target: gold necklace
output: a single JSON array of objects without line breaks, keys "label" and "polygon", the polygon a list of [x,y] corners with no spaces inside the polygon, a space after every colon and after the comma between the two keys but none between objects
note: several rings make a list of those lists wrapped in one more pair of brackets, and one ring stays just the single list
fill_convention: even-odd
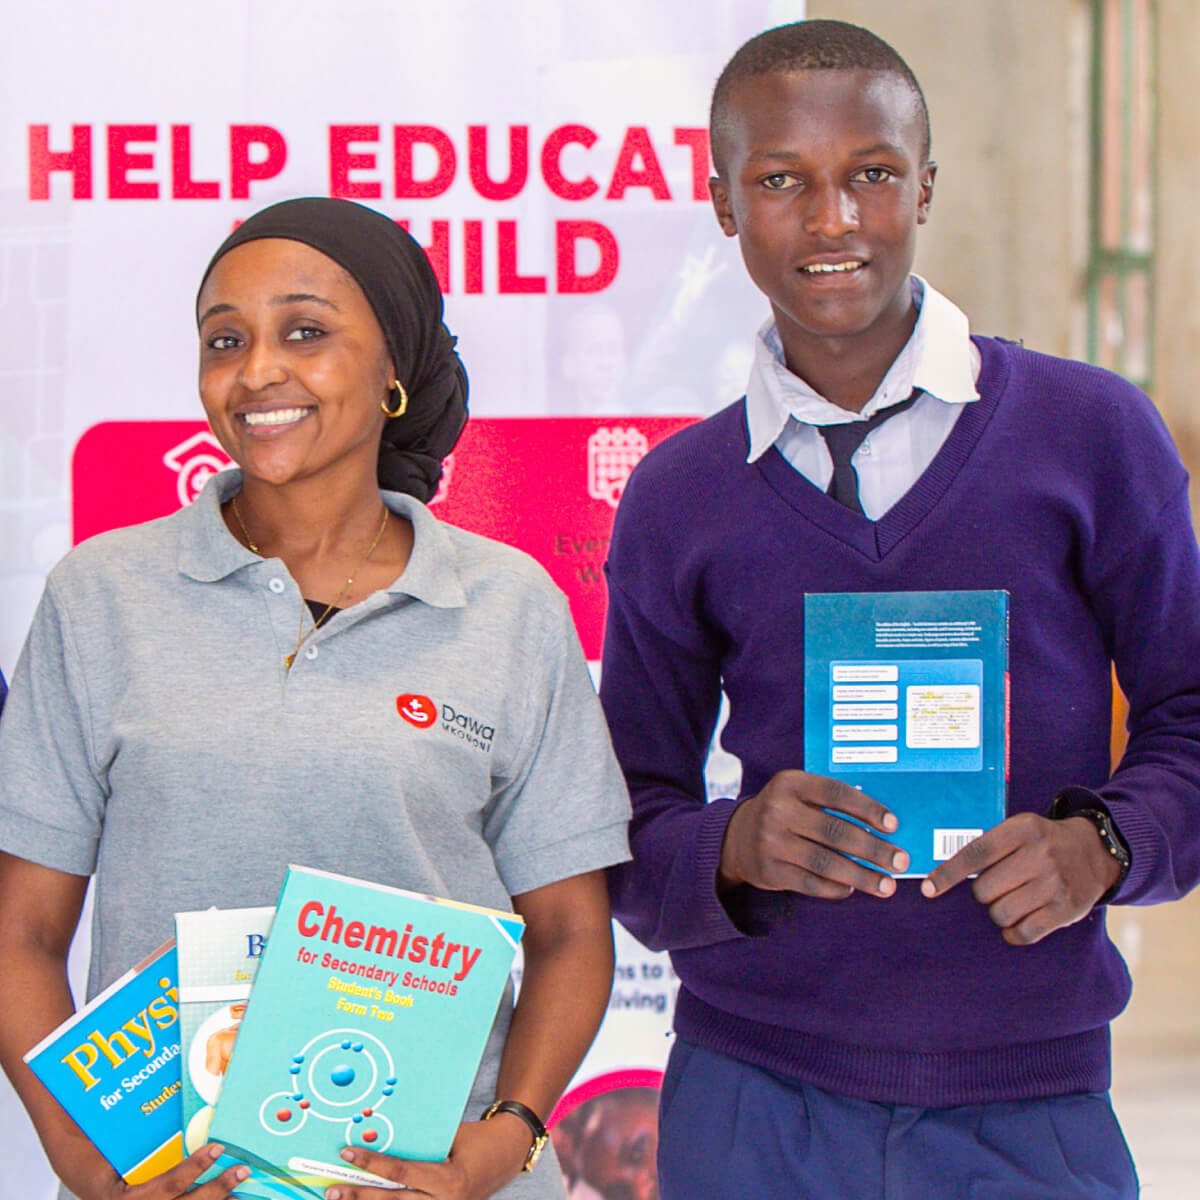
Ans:
[{"label": "gold necklace", "polygon": [[[318,630],[339,605],[341,601],[353,584],[354,578],[371,557],[382,538],[389,516],[389,511],[385,505],[383,517],[378,530],[370,546],[333,601],[327,605],[324,611],[307,632],[303,630],[305,613],[308,612],[307,604],[302,600],[296,645],[292,652],[284,657],[285,669],[290,670],[304,642]],[[231,501],[231,507],[248,547],[252,552],[261,556],[261,551],[251,538],[241,515],[235,497]]]},{"label": "gold necklace", "polygon": [[352,585],[354,578],[371,557],[382,538],[389,516],[389,511],[385,504],[383,517],[378,530],[370,546],[333,601],[329,604],[307,632],[303,630],[304,618],[308,610],[306,602],[302,599],[296,646],[291,653],[285,656],[285,670],[290,672],[296,657],[305,641],[315,633],[338,607]]},{"label": "gold necklace", "polygon": [[231,499],[231,507],[244,538],[247,545],[250,550],[261,557],[261,551],[251,538],[237,505],[237,501],[236,496]]}]

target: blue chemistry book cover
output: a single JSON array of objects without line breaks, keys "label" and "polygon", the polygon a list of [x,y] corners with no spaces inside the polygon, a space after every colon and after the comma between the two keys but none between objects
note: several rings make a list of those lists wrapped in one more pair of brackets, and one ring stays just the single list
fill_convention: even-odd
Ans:
[{"label": "blue chemistry book cover", "polygon": [[142,1183],[177,1164],[182,1159],[180,1053],[176,950],[170,941],[113,983],[25,1055],[25,1062],[116,1170],[130,1184]]},{"label": "blue chemistry book cover", "polygon": [[[191,1154],[209,1140],[209,1126],[275,912],[274,906],[176,913],[175,918],[179,979],[180,1039],[182,1051],[182,1110],[184,1154]],[[230,1194],[248,1200],[283,1200],[309,1195],[305,1192],[254,1167],[251,1176]],[[201,1178],[203,1183],[240,1161],[225,1153]]]},{"label": "blue chemistry book cover", "polygon": [[293,865],[285,878],[276,915],[211,1122],[210,1136],[248,1163],[313,1190],[314,1195],[335,1181],[372,1182],[376,1178],[348,1167],[338,1155],[347,1144],[431,1162],[445,1159],[456,1133],[524,926],[515,914],[479,908]]},{"label": "blue chemistry book cover", "polygon": [[900,828],[888,839],[909,852],[911,863],[904,877],[922,877],[1005,817],[1008,740],[1008,592],[972,591],[808,594],[805,598],[805,770],[840,779],[866,792],[896,814]]}]

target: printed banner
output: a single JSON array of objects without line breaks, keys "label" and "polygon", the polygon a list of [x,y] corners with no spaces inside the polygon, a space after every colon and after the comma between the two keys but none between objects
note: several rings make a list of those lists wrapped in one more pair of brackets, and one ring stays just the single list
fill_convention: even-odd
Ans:
[{"label": "printed banner", "polygon": [[[586,657],[594,662],[600,658],[606,602],[603,568],[616,507],[632,468],[651,447],[695,419],[684,417],[537,418],[484,418],[472,418],[445,465],[442,483],[430,505],[441,519],[519,548],[538,560],[568,597]],[[207,427],[199,422],[110,421],[87,429],[75,450],[72,473],[73,539],[76,543],[103,531],[165,515],[194,500],[210,476],[232,464]]]},{"label": "printed banner", "polygon": [[[447,294],[447,318],[471,378],[472,421],[452,465],[442,514],[467,524],[460,506],[474,504],[480,531],[512,540],[542,561],[569,595],[589,659],[599,658],[604,540],[628,462],[680,424],[731,403],[744,391],[753,334],[767,307],[746,277],[735,242],[719,233],[708,199],[707,107],[714,79],[734,48],[761,29],[805,15],[798,0],[613,0],[603,5],[517,0],[500,8],[475,0],[401,6],[392,0],[344,0],[335,11],[312,0],[215,0],[203,9],[133,0],[99,6],[64,0],[52,6],[8,6],[0,51],[0,669],[10,676],[48,569],[79,539],[111,524],[153,516],[185,502],[225,459],[197,420],[193,297],[210,253],[234,224],[269,203],[296,195],[338,195],[370,204],[405,225],[425,248]],[[527,494],[492,512],[482,504],[504,473],[478,444],[496,418],[575,418],[520,443]],[[0,1153],[33,1200],[55,1194],[41,1151],[11,1089],[0,1080]],[[604,1165],[595,1140],[588,1167],[571,1168],[572,1198],[654,1194]],[[615,1049],[591,1074],[662,1066]],[[606,1104],[575,1117],[575,1137],[614,1126]],[[88,943],[86,919],[71,956],[75,990],[81,996]],[[621,1028],[652,1018],[650,1009],[622,1009]],[[623,1119],[631,1137],[641,1118],[637,1100]],[[519,440],[516,420],[502,436]]]}]

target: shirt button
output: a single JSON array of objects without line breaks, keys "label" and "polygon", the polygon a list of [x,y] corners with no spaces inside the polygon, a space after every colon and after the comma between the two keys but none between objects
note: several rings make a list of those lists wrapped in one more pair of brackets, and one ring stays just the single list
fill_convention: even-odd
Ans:
[{"label": "shirt button", "polygon": [[869,456],[871,452],[869,440],[864,439],[859,449],[859,454],[865,456]]},{"label": "shirt button", "polygon": [[282,594],[285,589],[285,583],[281,578],[275,577],[270,580],[268,585],[270,590],[276,594]]},{"label": "shirt button", "polygon": [[318,657],[319,651],[318,647],[309,645],[304,652],[306,659],[311,661],[316,659]]}]

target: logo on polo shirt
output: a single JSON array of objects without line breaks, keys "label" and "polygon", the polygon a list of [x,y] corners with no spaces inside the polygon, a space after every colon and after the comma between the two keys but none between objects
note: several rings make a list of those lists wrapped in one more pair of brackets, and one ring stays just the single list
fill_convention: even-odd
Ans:
[{"label": "logo on polo shirt", "polygon": [[496,730],[493,725],[448,703],[437,704],[434,700],[424,694],[406,693],[396,697],[397,711],[404,720],[418,729],[429,729],[440,722],[441,731],[455,737],[481,752],[491,753]]},{"label": "logo on polo shirt", "polygon": [[495,731],[493,726],[444,702],[441,706],[441,726],[444,731],[462,740],[472,747],[485,753],[491,753]]},{"label": "logo on polo shirt", "polygon": [[436,722],[438,715],[437,705],[428,696],[406,693],[397,697],[396,704],[399,715],[410,724],[421,729],[429,728]]}]

